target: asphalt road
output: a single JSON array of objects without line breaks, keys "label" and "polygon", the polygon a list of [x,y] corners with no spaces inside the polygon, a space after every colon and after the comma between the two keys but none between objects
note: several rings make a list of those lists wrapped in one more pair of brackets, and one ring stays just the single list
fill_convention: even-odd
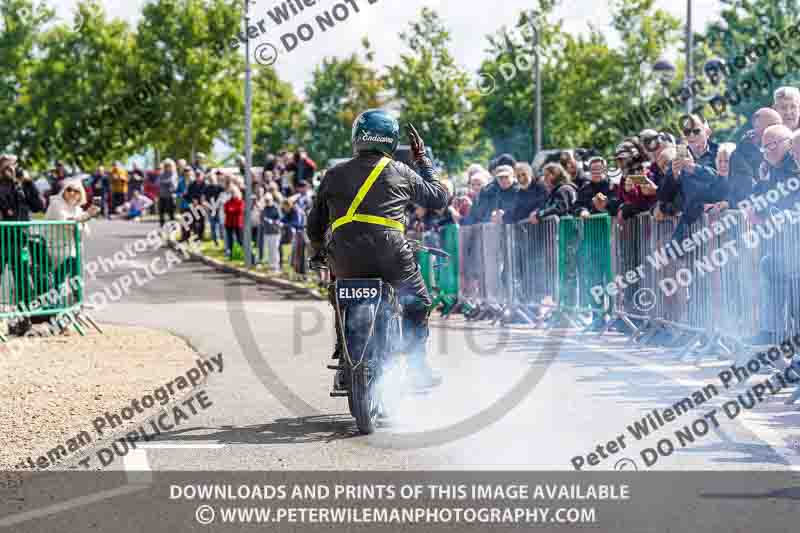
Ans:
[{"label": "asphalt road", "polygon": [[[730,421],[718,408],[731,392],[724,392],[643,439],[636,441],[626,427],[653,410],[667,408],[711,382],[720,385],[716,374],[731,363],[707,361],[700,367],[679,362],[670,354],[626,347],[623,338],[580,337],[572,332],[540,332],[518,327],[507,330],[461,321],[435,319],[430,344],[431,362],[442,371],[446,383],[426,396],[391,390],[396,406],[392,422],[370,437],[359,436],[344,399],[328,397],[333,373],[326,369],[333,342],[328,305],[290,290],[280,290],[214,271],[199,262],[183,262],[103,310],[97,318],[103,321],[167,329],[186,338],[204,355],[224,353],[225,369],[206,384],[213,406],[110,468],[149,468],[155,470],[267,470],[288,469],[417,470],[421,469],[572,470],[573,457],[588,454],[624,434],[625,447],[601,460],[592,470],[645,468],[639,452],[666,437],[677,443],[674,433],[716,407],[719,426],[661,459],[649,469],[696,470],[789,470],[800,464],[797,410],[774,400]],[[98,221],[86,246],[86,262],[101,256],[109,258],[154,228],[155,224]],[[89,294],[101,291],[132,270],[142,270],[159,252],[148,250],[89,281]]]}]

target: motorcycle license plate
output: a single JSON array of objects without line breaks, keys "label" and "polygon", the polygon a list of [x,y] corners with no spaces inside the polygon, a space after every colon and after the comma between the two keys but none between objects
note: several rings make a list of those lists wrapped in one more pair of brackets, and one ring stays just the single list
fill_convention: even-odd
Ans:
[{"label": "motorcycle license plate", "polygon": [[345,279],[336,281],[337,300],[341,302],[352,303],[377,304],[379,302],[382,288],[382,281],[378,279]]}]

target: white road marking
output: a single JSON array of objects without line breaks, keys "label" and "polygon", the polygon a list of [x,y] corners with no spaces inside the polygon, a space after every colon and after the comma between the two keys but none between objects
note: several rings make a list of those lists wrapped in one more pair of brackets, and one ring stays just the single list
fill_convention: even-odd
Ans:
[{"label": "white road marking", "polygon": [[137,447],[148,449],[216,449],[225,447],[228,445],[221,443],[191,443],[187,444],[166,442],[161,443],[156,442],[137,444]]},{"label": "white road marking", "polygon": [[128,484],[121,487],[75,498],[30,511],[19,513],[0,519],[0,527],[6,527],[30,520],[54,514],[119,496],[141,491],[149,488],[149,484]]}]

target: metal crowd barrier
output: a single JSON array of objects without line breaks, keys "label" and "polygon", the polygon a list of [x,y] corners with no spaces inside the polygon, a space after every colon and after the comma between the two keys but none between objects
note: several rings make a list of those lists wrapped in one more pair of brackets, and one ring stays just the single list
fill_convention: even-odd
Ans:
[{"label": "metal crowd barrier", "polygon": [[[800,333],[800,255],[800,224],[791,223],[790,220],[800,220],[800,213],[794,212],[789,217],[785,212],[774,209],[764,215],[761,225],[754,228],[752,240],[758,240],[763,250],[759,268],[758,291],[765,299],[760,307],[762,323],[762,330],[770,332],[770,342],[779,343],[788,338]],[[783,217],[783,223],[778,222],[777,217]]]},{"label": "metal crowd barrier", "polygon": [[482,245],[483,237],[482,225],[475,225],[463,226],[459,228],[459,287],[458,296],[460,301],[468,307],[480,300],[485,292],[484,285],[484,268],[483,261],[484,257]]},{"label": "metal crowd barrier", "polygon": [[79,223],[72,221],[39,221],[21,222],[5,221],[0,223],[0,263],[2,267],[0,274],[0,319],[9,320],[25,317],[44,317],[66,313],[77,313],[84,302],[81,233]]},{"label": "metal crowd barrier", "polygon": [[556,309],[560,289],[557,282],[559,269],[558,262],[558,237],[559,222],[557,217],[549,217],[538,224],[522,223],[511,225],[481,224],[459,227],[458,232],[459,270],[458,297],[464,308],[465,316],[470,319],[490,319],[506,322],[517,320],[532,323],[541,318],[544,311]]},{"label": "metal crowd barrier", "polygon": [[[786,226],[782,235],[759,246],[749,245],[754,228],[744,213],[732,209],[719,213],[705,213],[687,232],[690,249],[672,241],[676,219],[656,221],[648,212],[619,223],[604,215],[594,215],[586,219],[552,217],[535,226],[527,222],[512,225],[482,224],[459,227],[458,232],[458,301],[467,307],[466,315],[472,319],[521,317],[524,321],[535,322],[536,315],[548,309],[567,315],[576,326],[589,315],[600,319],[607,314],[627,322],[634,333],[652,336],[659,331],[670,331],[681,346],[702,340],[705,347],[726,350],[761,330],[766,313],[758,308],[759,295],[766,302],[783,302],[766,318],[778,339],[800,331],[800,277],[790,273],[800,272],[797,250],[800,243],[800,226]],[[597,286],[605,290],[600,302],[596,297]]]},{"label": "metal crowd barrier", "polygon": [[[682,349],[681,355],[748,353],[741,346],[764,330],[771,332],[769,341],[775,344],[800,333],[800,222],[800,212],[790,216],[774,209],[755,226],[746,213],[736,210],[705,213],[691,227],[680,244],[672,240],[678,219],[668,218],[659,222],[647,212],[620,223],[603,214],[584,219],[551,217],[535,225],[525,222],[511,225],[485,224],[446,227],[436,245],[446,247],[458,260],[448,275],[448,290],[468,319],[560,326],[566,317],[572,326],[586,325],[591,317],[601,325],[601,334],[613,326],[632,335],[631,341]],[[442,277],[430,272],[425,279],[438,294],[446,293]]]},{"label": "metal crowd barrier", "polygon": [[559,224],[558,218],[553,216],[545,219],[536,225],[525,222],[511,226],[511,240],[507,244],[511,257],[511,278],[510,304],[528,321],[533,321],[545,312],[552,311],[559,300],[558,274],[559,270],[558,260]]},{"label": "metal crowd barrier", "polygon": [[[727,210],[721,213],[705,214],[691,226],[685,239],[679,243],[671,240],[677,222],[673,219],[658,222],[648,214],[642,214],[618,225],[614,235],[614,260],[617,279],[628,277],[635,281],[619,292],[614,301],[614,313],[628,320],[636,333],[650,333],[649,339],[660,330],[670,331],[677,336],[688,336],[687,348],[693,348],[700,340],[706,352],[719,348],[728,353],[745,338],[754,336],[758,330],[758,314],[755,310],[758,249],[748,245],[745,237],[752,228],[745,214],[735,210]],[[630,320],[638,321],[636,326]]]}]

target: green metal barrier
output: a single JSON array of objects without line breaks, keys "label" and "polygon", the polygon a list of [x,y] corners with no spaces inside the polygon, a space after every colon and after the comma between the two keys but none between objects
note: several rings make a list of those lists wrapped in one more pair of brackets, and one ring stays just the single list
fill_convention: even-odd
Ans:
[{"label": "green metal barrier", "polygon": [[436,289],[433,265],[433,258],[429,252],[425,251],[417,251],[417,262],[419,266],[422,277],[429,294],[433,294]]},{"label": "green metal barrier", "polygon": [[0,274],[0,319],[53,315],[79,310],[83,302],[83,278],[80,223],[72,221],[43,221],[15,222],[0,222],[0,263],[2,267]]},{"label": "green metal barrier", "polygon": [[444,303],[443,313],[447,314],[452,307],[457,303],[459,290],[459,225],[451,224],[443,227],[440,233],[441,237],[441,248],[450,255],[449,259],[444,265],[439,268],[437,273],[439,293],[436,304],[440,303]]},{"label": "green metal barrier", "polygon": [[559,296],[557,304],[561,308],[573,309],[577,307],[578,285],[577,265],[578,259],[578,249],[580,241],[580,220],[572,217],[562,217],[559,221],[558,259],[559,281]]},{"label": "green metal barrier", "polygon": [[585,219],[579,219],[572,217],[562,217],[559,221],[559,307],[568,312],[598,311],[603,307],[595,301],[590,292],[592,287],[609,283],[613,279],[611,245],[611,217],[598,214]]},{"label": "green metal barrier", "polygon": [[436,308],[443,303],[445,315],[458,300],[459,258],[458,248],[459,236],[458,226],[453,224],[443,227],[437,234],[439,242],[434,244],[450,254],[450,259],[446,261],[435,257],[426,251],[418,251],[416,257],[424,283],[432,300],[432,308]]},{"label": "green metal barrier", "polygon": [[599,285],[604,286],[613,280],[611,240],[611,227],[612,219],[607,215],[597,214],[583,220],[583,234],[578,246],[579,304],[582,308],[589,307],[596,310],[602,309],[603,305],[597,303],[590,291],[592,287]]}]

